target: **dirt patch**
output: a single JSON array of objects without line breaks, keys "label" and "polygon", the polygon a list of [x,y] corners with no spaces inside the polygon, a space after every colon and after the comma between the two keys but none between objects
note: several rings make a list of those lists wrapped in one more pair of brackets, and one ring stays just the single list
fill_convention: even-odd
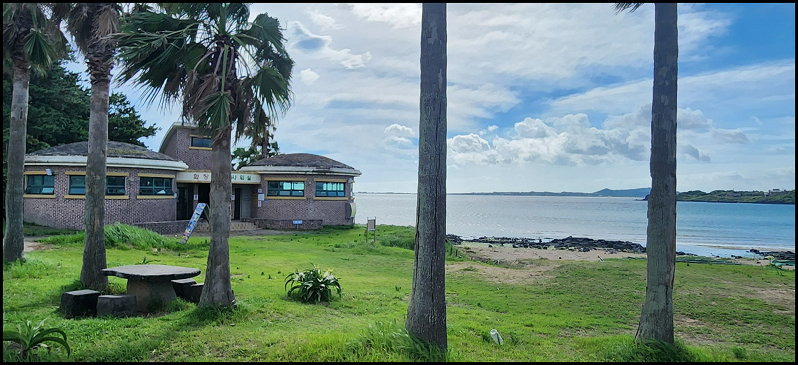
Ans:
[{"label": "dirt patch", "polygon": [[28,252],[40,250],[48,250],[52,248],[52,246],[37,241],[48,237],[44,236],[25,236],[24,239],[24,252]]},{"label": "dirt patch", "polygon": [[481,265],[470,262],[459,262],[446,265],[446,271],[447,275],[465,275],[470,272],[475,273],[489,281],[501,284],[528,284],[551,278],[554,276],[546,273],[559,265],[545,262],[531,263],[525,263],[521,268],[511,268]]}]

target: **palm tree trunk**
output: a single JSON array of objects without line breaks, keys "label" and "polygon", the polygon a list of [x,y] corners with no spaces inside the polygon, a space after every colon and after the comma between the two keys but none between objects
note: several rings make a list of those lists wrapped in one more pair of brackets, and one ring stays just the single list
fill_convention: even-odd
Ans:
[{"label": "palm tree trunk", "polygon": [[418,185],[415,242],[415,256],[411,295],[407,313],[406,328],[410,333],[443,349],[447,349],[445,284],[446,194],[447,103],[446,94],[447,56],[446,3],[429,4],[424,2],[422,10],[420,106]]},{"label": "palm tree trunk", "polygon": [[212,147],[212,155],[210,195],[210,218],[211,240],[205,275],[205,281],[198,306],[223,306],[227,307],[235,305],[235,299],[231,286],[229,251],[228,243],[231,221],[230,215],[232,190],[231,179],[231,127],[227,127],[214,139]]},{"label": "palm tree trunk", "polygon": [[678,46],[677,5],[673,3],[655,3],[654,83],[653,90],[650,169],[652,180],[652,188],[648,203],[647,254],[647,279],[646,296],[636,337],[637,341],[657,340],[674,343],[673,309],[673,290],[675,271],[676,231],[676,157]]},{"label": "palm tree trunk", "polygon": [[12,262],[22,259],[24,250],[23,214],[24,159],[26,151],[26,128],[28,109],[30,70],[29,63],[22,61],[14,60],[13,77],[13,87],[10,117],[10,130],[7,155],[7,181],[5,201],[5,215],[6,220],[5,235],[3,239],[3,259],[8,262]]},{"label": "palm tree trunk", "polygon": [[100,272],[107,267],[104,231],[105,207],[106,173],[109,98],[110,90],[110,66],[106,77],[95,77],[92,72],[92,87],[90,101],[89,134],[87,163],[85,181],[85,240],[83,258],[83,265],[80,276],[80,281],[88,288],[96,290],[104,290],[108,284],[108,278]]}]

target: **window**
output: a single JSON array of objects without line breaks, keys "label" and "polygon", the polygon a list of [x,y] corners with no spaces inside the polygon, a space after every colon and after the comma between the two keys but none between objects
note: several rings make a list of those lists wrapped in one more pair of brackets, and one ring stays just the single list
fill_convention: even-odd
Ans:
[{"label": "window", "polygon": [[27,175],[27,185],[25,190],[25,194],[51,195],[54,194],[54,176],[42,175]]},{"label": "window", "polygon": [[345,197],[345,183],[341,182],[316,182],[316,190],[315,197]]},{"label": "window", "polygon": [[152,177],[140,177],[140,188],[139,195],[173,195],[172,182],[172,178]]},{"label": "window", "polygon": [[[106,176],[106,191],[105,195],[125,195],[125,176]],[[69,186],[68,195],[85,195],[85,175],[73,175],[69,177]]]},{"label": "window", "polygon": [[268,183],[267,196],[299,197],[304,197],[304,181],[269,181]]},{"label": "window", "polygon": [[74,175],[69,177],[69,187],[68,194],[73,195],[85,195],[85,175]]},{"label": "window", "polygon": [[125,195],[125,176],[106,176],[106,195]]},{"label": "window", "polygon": [[212,147],[212,139],[210,138],[202,137],[198,137],[192,136],[191,139],[191,147],[195,147],[210,148]]}]

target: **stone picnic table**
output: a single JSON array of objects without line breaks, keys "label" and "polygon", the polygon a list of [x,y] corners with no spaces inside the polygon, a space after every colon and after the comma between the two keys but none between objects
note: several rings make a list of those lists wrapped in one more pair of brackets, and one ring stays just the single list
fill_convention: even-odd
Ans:
[{"label": "stone picnic table", "polygon": [[127,294],[135,296],[137,301],[136,308],[138,312],[146,313],[148,304],[153,300],[157,300],[163,303],[167,303],[176,299],[176,294],[172,284],[172,280],[191,278],[199,275],[201,271],[193,268],[164,265],[129,265],[103,269],[101,270],[103,275],[120,277],[127,280]]}]

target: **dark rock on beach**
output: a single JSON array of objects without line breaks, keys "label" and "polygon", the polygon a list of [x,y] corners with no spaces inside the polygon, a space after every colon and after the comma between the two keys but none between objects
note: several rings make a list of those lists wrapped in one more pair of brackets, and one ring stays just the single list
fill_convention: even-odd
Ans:
[{"label": "dark rock on beach", "polygon": [[791,251],[760,251],[756,249],[750,249],[749,252],[762,256],[764,258],[768,256],[772,256],[775,260],[795,260],[795,253]]},{"label": "dark rock on beach", "polygon": [[[528,238],[506,237],[482,237],[471,239],[466,241],[486,243],[492,245],[504,246],[506,244],[512,245],[513,248],[529,248],[546,249],[551,248],[587,252],[593,249],[603,249],[618,252],[641,253],[645,253],[645,247],[637,243],[626,241],[611,241],[600,239],[596,240],[591,238],[577,237],[570,236],[562,239],[552,239],[546,242],[539,238],[535,239]],[[452,235],[446,235],[452,244],[456,241],[449,236],[455,237],[458,244],[465,240],[458,236]]]}]

